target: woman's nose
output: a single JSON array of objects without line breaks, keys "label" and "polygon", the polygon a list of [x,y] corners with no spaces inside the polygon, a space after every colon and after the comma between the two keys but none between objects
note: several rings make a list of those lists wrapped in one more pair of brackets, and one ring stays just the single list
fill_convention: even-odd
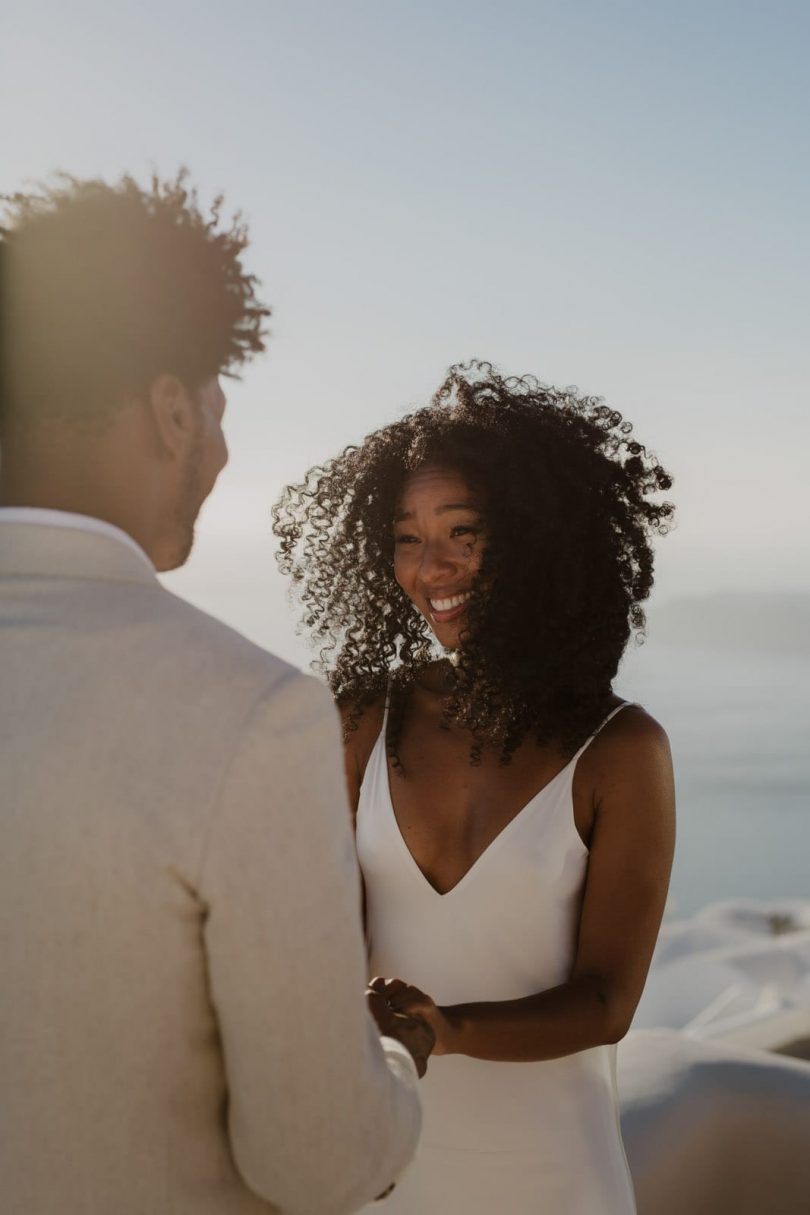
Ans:
[{"label": "woman's nose", "polygon": [[435,580],[458,568],[459,564],[458,555],[449,547],[442,543],[427,543],[422,546],[420,569],[420,575],[426,581]]}]

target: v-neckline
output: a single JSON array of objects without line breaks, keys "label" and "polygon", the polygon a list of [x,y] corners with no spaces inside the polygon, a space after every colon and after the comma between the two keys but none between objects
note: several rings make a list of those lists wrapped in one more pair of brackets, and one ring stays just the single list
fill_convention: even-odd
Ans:
[{"label": "v-neckline", "polygon": [[446,891],[439,891],[429,880],[417,862],[403,834],[395,811],[391,789],[389,764],[384,739],[385,731],[384,727],[375,745],[381,747],[385,789],[388,806],[394,830],[407,861],[422,885],[437,898],[444,899],[458,891],[478,869],[483,861],[496,847],[541,796],[570,769],[579,757],[579,751],[526,802],[493,838],[471,864],[457,882]]}]

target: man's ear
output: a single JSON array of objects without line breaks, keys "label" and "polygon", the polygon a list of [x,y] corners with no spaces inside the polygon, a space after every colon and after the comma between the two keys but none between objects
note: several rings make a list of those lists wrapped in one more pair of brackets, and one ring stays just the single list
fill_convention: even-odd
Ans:
[{"label": "man's ear", "polygon": [[151,383],[148,394],[148,403],[154,419],[158,438],[166,454],[176,459],[182,458],[193,442],[196,418],[194,402],[182,381],[176,375],[165,373],[156,377]]}]

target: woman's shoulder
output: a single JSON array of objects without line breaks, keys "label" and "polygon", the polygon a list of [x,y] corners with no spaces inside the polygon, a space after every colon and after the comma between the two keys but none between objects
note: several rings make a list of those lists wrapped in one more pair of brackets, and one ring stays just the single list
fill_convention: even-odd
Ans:
[{"label": "woman's shoulder", "polygon": [[373,732],[375,737],[381,728],[385,709],[385,694],[379,694],[372,698],[352,697],[341,700],[337,707],[345,730],[352,735]]},{"label": "woman's shoulder", "polygon": [[608,737],[645,738],[651,740],[666,738],[666,732],[663,726],[642,704],[614,695],[609,710],[610,718],[596,737]]},{"label": "woman's shoulder", "polygon": [[586,761],[585,765],[595,773],[607,775],[620,770],[624,772],[641,764],[671,765],[671,755],[668,735],[662,724],[640,704],[615,697],[609,720],[603,725],[587,748],[583,757]]},{"label": "woman's shoulder", "polygon": [[617,711],[606,728],[614,727],[610,732],[615,738],[630,742],[642,742],[648,745],[659,745],[669,741],[664,726],[640,703],[617,698]]}]

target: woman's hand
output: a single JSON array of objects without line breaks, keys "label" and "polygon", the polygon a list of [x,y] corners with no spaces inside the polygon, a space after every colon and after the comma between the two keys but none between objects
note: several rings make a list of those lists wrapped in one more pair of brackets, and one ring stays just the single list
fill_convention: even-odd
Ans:
[{"label": "woman's hand", "polygon": [[453,1027],[444,1012],[431,997],[419,989],[399,979],[388,979],[379,976],[370,983],[369,988],[384,998],[394,1013],[407,1016],[425,1023],[429,1026],[435,1035],[434,1055],[453,1053]]},{"label": "woman's hand", "polygon": [[425,1020],[407,1015],[394,1009],[380,992],[370,986],[366,990],[367,1005],[375,1020],[380,1033],[395,1039],[405,1046],[413,1058],[420,1078],[425,1074],[430,1056],[435,1045],[435,1036],[432,1028]]}]

